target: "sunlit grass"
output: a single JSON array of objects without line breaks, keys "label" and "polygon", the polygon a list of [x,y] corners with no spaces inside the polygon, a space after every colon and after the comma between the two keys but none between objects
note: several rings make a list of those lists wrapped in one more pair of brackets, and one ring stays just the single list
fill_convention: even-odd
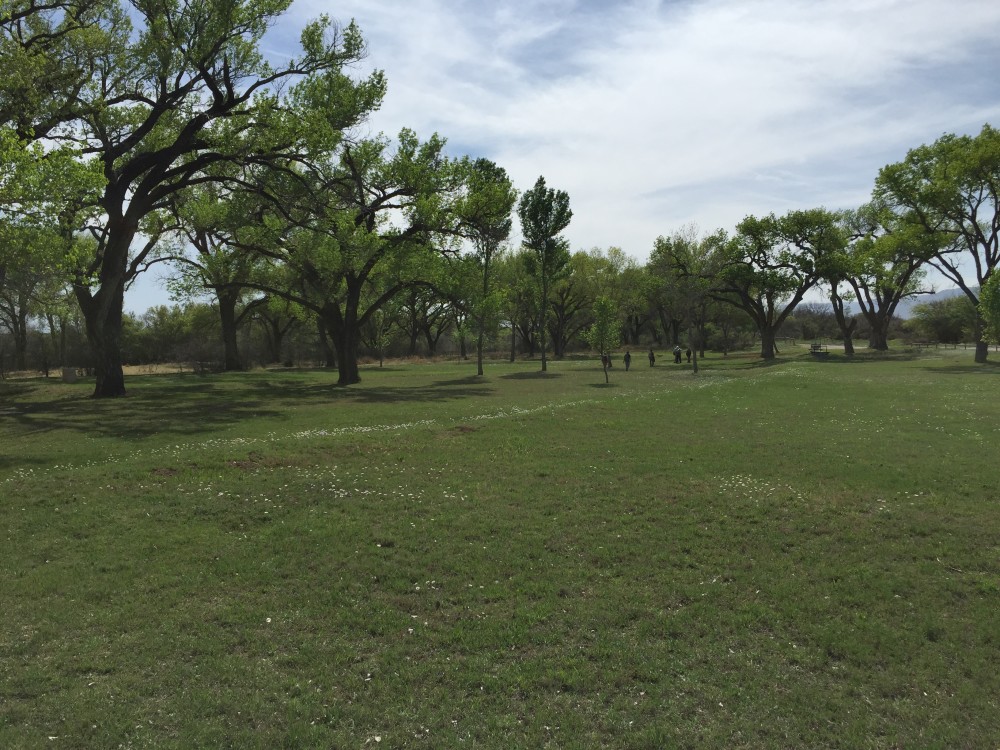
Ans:
[{"label": "sunlit grass", "polygon": [[1000,468],[1000,370],[955,356],[847,362],[833,354],[825,363],[794,356],[767,367],[750,358],[708,359],[697,377],[685,365],[612,371],[609,388],[597,362],[552,363],[547,377],[533,364],[493,364],[481,380],[460,363],[365,369],[361,386],[337,390],[332,373],[314,372],[133,378],[125,401],[91,402],[87,384],[0,384],[0,499],[6,552],[0,560],[0,747],[341,747],[988,746],[1000,732],[998,659]]}]

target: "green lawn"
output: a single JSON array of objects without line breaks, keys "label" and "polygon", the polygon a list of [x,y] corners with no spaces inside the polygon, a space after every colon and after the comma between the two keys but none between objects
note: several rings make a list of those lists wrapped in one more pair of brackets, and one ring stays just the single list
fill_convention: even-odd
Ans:
[{"label": "green lawn", "polygon": [[617,361],[608,387],[597,362],[553,362],[544,376],[536,363],[488,364],[486,377],[476,379],[474,362],[363,369],[361,385],[336,389],[335,374],[321,371],[133,377],[124,400],[92,401],[92,383],[0,382],[0,748],[724,747],[995,748],[1000,721],[1000,366],[973,366],[971,351],[818,360],[797,353],[768,366],[751,357],[708,358],[697,376],[685,365],[637,363],[628,374]]}]

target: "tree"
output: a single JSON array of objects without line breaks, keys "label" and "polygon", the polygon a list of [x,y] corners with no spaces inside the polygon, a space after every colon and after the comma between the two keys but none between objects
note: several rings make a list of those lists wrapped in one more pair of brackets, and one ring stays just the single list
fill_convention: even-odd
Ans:
[{"label": "tree", "polygon": [[688,346],[695,351],[694,372],[698,372],[698,355],[704,356],[706,342],[709,313],[713,305],[712,290],[718,267],[724,256],[723,250],[728,240],[724,232],[720,231],[699,240],[692,227],[669,238],[659,237],[654,248],[655,263],[652,267],[665,276],[658,279],[653,288],[670,289],[673,332],[673,344],[679,344],[678,327],[686,322],[688,329]]},{"label": "tree", "polygon": [[218,182],[191,187],[182,193],[174,195],[169,204],[169,210],[181,239],[194,253],[180,251],[172,256],[179,272],[170,282],[175,296],[191,299],[209,290],[215,297],[219,314],[224,351],[223,367],[227,371],[241,370],[242,366],[238,345],[238,329],[257,306],[266,302],[264,296],[248,299],[247,283],[260,271],[262,259],[254,254],[241,251],[236,245],[233,236],[245,219],[247,206],[240,193],[224,189]]},{"label": "tree", "polygon": [[468,191],[459,209],[466,227],[465,232],[474,241],[474,256],[478,272],[478,282],[472,290],[468,305],[477,339],[477,375],[483,376],[483,349],[486,336],[497,330],[499,323],[499,312],[502,305],[502,292],[494,291],[492,272],[493,260],[508,237],[512,228],[511,213],[518,196],[505,170],[489,160],[477,159],[471,166]]},{"label": "tree", "polygon": [[450,159],[444,155],[445,140],[436,135],[422,143],[411,130],[402,130],[394,151],[385,137],[344,145],[306,186],[299,180],[287,180],[283,187],[272,189],[272,194],[288,196],[285,201],[268,200],[241,236],[242,246],[277,262],[285,270],[286,282],[276,286],[262,281],[251,286],[283,297],[317,314],[336,349],[339,386],[359,383],[358,349],[366,323],[376,312],[403,291],[417,287],[432,289],[446,267],[441,262],[443,255],[454,254],[464,224],[458,211],[469,170],[469,161]]},{"label": "tree", "polygon": [[650,280],[647,292],[648,304],[656,315],[668,345],[677,345],[680,341],[680,330],[685,324],[689,311],[687,287],[698,272],[692,266],[694,259],[700,255],[700,241],[696,227],[688,226],[668,237],[661,236],[656,239],[646,269]]},{"label": "tree", "polygon": [[843,219],[844,230],[850,238],[844,246],[827,255],[823,264],[824,278],[831,286],[831,297],[845,341],[845,353],[853,353],[850,335],[853,329],[843,312],[845,298],[840,294],[839,284],[845,281],[853,291],[849,298],[856,301],[869,326],[869,348],[881,351],[888,350],[888,331],[897,307],[903,299],[932,291],[921,286],[925,276],[924,266],[936,249],[936,236],[926,233],[913,216],[900,214],[874,201],[855,211],[845,213]]},{"label": "tree", "polygon": [[609,383],[609,366],[611,349],[617,347],[621,339],[621,325],[618,311],[611,299],[606,296],[601,296],[595,301],[593,309],[593,325],[585,332],[585,337],[592,348],[597,350],[601,356],[606,383]]},{"label": "tree", "polygon": [[22,140],[9,128],[0,126],[0,291],[4,286],[8,273],[18,270],[27,273],[49,273],[65,269],[72,256],[71,250],[78,247],[65,225],[66,205],[79,203],[93,198],[103,181],[94,163],[81,161],[74,149],[65,147],[46,150],[39,144]]},{"label": "tree", "polygon": [[7,0],[0,9],[0,57],[4,62],[4,75],[0,80],[0,122],[8,123],[22,140],[43,139],[62,123],[76,119],[91,111],[94,105],[82,92],[93,84],[98,60],[126,42],[130,28],[126,12],[116,0]]},{"label": "tree", "polygon": [[979,315],[985,322],[984,335],[988,343],[1000,344],[1000,273],[994,273],[988,281],[981,287],[979,295]]},{"label": "tree", "polygon": [[[259,322],[264,336],[266,363],[280,363],[282,359],[282,347],[287,335],[308,316],[300,307],[278,296],[266,296],[261,304],[252,307],[252,320]],[[335,367],[335,358],[331,353],[325,363],[327,367]],[[320,325],[317,332],[321,340],[324,332]]]},{"label": "tree", "polygon": [[[875,196],[893,210],[912,218],[930,237],[926,240],[936,249],[927,263],[961,288],[973,306],[978,307],[978,290],[986,285],[1000,263],[1000,132],[986,124],[977,136],[945,135],[933,143],[910,150],[903,161],[883,167],[876,181]],[[987,322],[977,313],[974,333],[976,340],[975,362],[987,362],[989,348],[982,335]]]},{"label": "tree", "polygon": [[[124,287],[143,269],[156,245],[157,216],[174,195],[194,185],[214,181],[213,166],[236,163],[246,169],[288,165],[314,146],[333,144],[380,101],[385,87],[380,72],[356,83],[341,71],[364,55],[364,45],[356,26],[338,27],[325,17],[306,26],[301,37],[302,55],[273,66],[260,53],[261,38],[288,6],[287,0],[209,0],[205,3],[176,3],[171,0],[146,0],[133,4],[131,13],[107,14],[96,19],[93,28],[112,39],[88,56],[85,84],[69,90],[65,106],[49,109],[58,120],[45,135],[54,142],[70,144],[99,162],[106,184],[95,204],[96,216],[85,224],[95,243],[95,253],[78,267],[74,285],[96,360],[96,397],[125,395],[120,343]],[[132,245],[151,230],[139,248]]]},{"label": "tree", "polygon": [[561,358],[572,339],[579,334],[590,324],[593,304],[596,290],[595,281],[598,274],[608,265],[606,260],[597,249],[590,252],[580,251],[572,254],[569,260],[566,273],[554,283],[550,292],[550,320],[548,332],[556,358]]},{"label": "tree", "polygon": [[843,243],[843,237],[833,213],[821,208],[803,211],[793,211],[780,218],[770,215],[761,219],[751,216],[741,222],[733,239],[725,242],[720,236],[720,263],[713,275],[715,282],[709,294],[717,299],[740,308],[754,321],[760,335],[762,359],[773,359],[776,353],[775,338],[778,330],[808,290],[816,284],[820,276],[819,266],[826,255]]},{"label": "tree", "polygon": [[495,276],[504,294],[499,298],[501,319],[508,327],[510,335],[510,362],[514,362],[516,358],[518,337],[520,336],[522,348],[529,356],[533,356],[536,347],[535,338],[539,318],[538,309],[539,296],[527,269],[527,259],[530,251],[522,247],[519,251],[503,253],[495,259]]},{"label": "tree", "polygon": [[539,320],[538,329],[541,340],[541,370],[545,372],[547,368],[545,336],[548,320],[550,286],[567,265],[569,258],[568,243],[558,235],[567,227],[572,217],[568,193],[547,188],[544,177],[540,176],[533,187],[522,196],[518,209],[525,246],[531,252],[527,257],[529,273],[537,280],[539,288]]},{"label": "tree", "polygon": [[924,340],[928,342],[957,344],[970,339],[977,330],[978,320],[976,309],[965,296],[957,296],[915,305],[912,312],[912,321]]}]

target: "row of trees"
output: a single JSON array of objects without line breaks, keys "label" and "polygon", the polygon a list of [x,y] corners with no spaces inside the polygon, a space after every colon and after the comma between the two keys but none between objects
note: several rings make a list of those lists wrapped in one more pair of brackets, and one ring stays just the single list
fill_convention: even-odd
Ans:
[{"label": "row of trees", "polygon": [[847,353],[851,355],[858,318],[847,314],[849,304],[856,304],[868,328],[871,348],[887,350],[889,327],[900,303],[908,297],[931,291],[924,283],[930,269],[960,288],[974,310],[973,332],[977,362],[986,362],[989,338],[996,340],[998,265],[1000,261],[1000,134],[987,124],[977,137],[946,135],[933,144],[910,151],[904,161],[884,167],[877,177],[871,203],[856,210],[834,212],[823,209],[792,211],[783,216],[747,217],[730,237],[723,231],[699,240],[692,237],[659,238],[652,258],[664,267],[664,279],[675,271],[682,289],[673,299],[688,300],[689,322],[697,332],[704,317],[700,309],[707,299],[735,306],[752,319],[760,335],[762,358],[774,357],[774,338],[809,290],[822,288],[830,300]]},{"label": "row of trees", "polygon": [[[406,306],[445,321],[477,343],[480,374],[484,342],[503,325],[545,364],[550,340],[557,355],[575,335],[617,332],[634,345],[644,333],[677,341],[682,335],[702,349],[712,332],[727,343],[748,321],[756,331],[764,358],[774,357],[777,334],[810,289],[826,289],[848,353],[858,326],[847,306],[857,303],[876,349],[887,347],[888,326],[901,299],[918,292],[928,267],[958,285],[976,306],[977,361],[985,361],[987,324],[995,318],[1000,207],[1000,136],[989,125],[976,137],[946,136],[880,171],[871,204],[847,213],[816,209],[745,219],[731,236],[722,231],[703,237],[690,230],[659,239],[643,268],[616,252],[571,255],[562,234],[572,217],[567,193],[549,188],[543,178],[519,197],[504,169],[484,159],[449,156],[442,137],[359,138],[356,127],[381,103],[386,86],[381,72],[354,79],[346,71],[366,53],[360,30],[321,18],[302,30],[299,54],[276,65],[261,54],[261,36],[289,6],[287,0],[201,0],[197,2],[92,0],[11,0],[0,13],[0,55],[9,74],[0,83],[0,248],[0,294],[17,300],[8,318],[16,340],[25,327],[21,311],[40,303],[58,311],[66,281],[83,319],[97,377],[95,396],[123,395],[124,289],[153,263],[170,262],[178,269],[174,290],[181,295],[211,294],[219,315],[226,368],[240,367],[238,328],[258,311],[284,305],[290,319],[312,322],[342,385],[359,382],[358,355],[362,343],[381,351]],[[516,204],[523,240],[520,251],[504,250]]]},{"label": "row of trees", "polygon": [[[547,340],[556,358],[587,347],[603,352],[620,346],[669,348],[687,340],[687,325],[656,304],[660,288],[647,266],[639,266],[618,249],[574,253],[551,287]],[[491,271],[497,288],[499,327],[478,337],[464,309],[424,287],[407,290],[382,308],[361,331],[361,354],[371,358],[448,355],[470,358],[485,348],[495,357],[537,356],[541,338],[536,334],[537,282],[526,271],[525,258],[519,253],[501,252],[493,261]],[[18,283],[12,282],[0,297],[0,378],[7,370],[44,370],[64,364],[90,368],[91,364],[82,317],[72,297],[40,295],[24,306]],[[226,350],[218,303],[190,301],[182,305],[153,307],[139,315],[123,315],[122,354],[127,364],[185,363],[213,371],[224,366]],[[237,348],[240,367],[298,363],[335,365],[335,354],[315,316],[280,299],[247,294],[236,307]],[[888,337],[911,341],[951,343],[971,341],[975,323],[975,309],[964,295],[915,305],[908,320],[893,320]],[[707,311],[704,344],[718,351],[747,348],[757,339],[751,320],[731,306],[713,302]],[[831,305],[812,301],[799,304],[778,330],[778,339],[809,340],[842,338],[837,318]],[[610,308],[613,318],[607,338],[596,342],[592,337],[602,304]],[[853,318],[857,335],[871,340],[871,331],[862,315]],[[628,333],[620,310],[634,310]],[[667,319],[666,329],[658,318],[661,312]]]}]

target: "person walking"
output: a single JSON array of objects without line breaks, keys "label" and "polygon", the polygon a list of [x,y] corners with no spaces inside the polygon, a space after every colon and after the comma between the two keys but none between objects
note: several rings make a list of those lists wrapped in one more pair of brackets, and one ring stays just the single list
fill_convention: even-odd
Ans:
[{"label": "person walking", "polygon": [[628,372],[630,367],[631,361],[631,353],[627,350],[625,354],[623,359],[626,373]]},{"label": "person walking", "polygon": [[692,353],[690,346],[688,346],[685,351],[687,363],[691,363]]},{"label": "person walking", "polygon": [[652,348],[649,349],[648,358],[650,367],[653,367],[655,363],[655,356],[654,352]]},{"label": "person walking", "polygon": [[674,363],[682,363],[681,356],[682,351],[679,345],[675,345],[673,349],[674,359]]}]

